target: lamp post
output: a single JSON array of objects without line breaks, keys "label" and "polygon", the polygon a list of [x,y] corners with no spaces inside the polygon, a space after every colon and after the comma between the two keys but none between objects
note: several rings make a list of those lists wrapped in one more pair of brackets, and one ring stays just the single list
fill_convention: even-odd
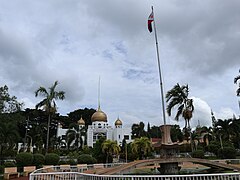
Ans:
[{"label": "lamp post", "polygon": [[27,147],[27,142],[28,130],[29,126],[28,125],[29,119],[29,115],[28,118],[26,120],[25,132],[24,145],[24,151],[26,151]]}]

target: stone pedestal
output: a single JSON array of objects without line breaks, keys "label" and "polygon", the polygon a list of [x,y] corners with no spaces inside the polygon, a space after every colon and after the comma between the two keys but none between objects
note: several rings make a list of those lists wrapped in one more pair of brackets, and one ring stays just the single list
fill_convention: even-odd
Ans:
[{"label": "stone pedestal", "polygon": [[[159,127],[162,133],[162,139],[161,146],[160,150],[161,158],[170,159],[176,157],[177,147],[178,149],[178,144],[172,142],[170,133],[171,129],[171,125],[164,125]],[[158,169],[160,172],[160,173],[165,175],[172,174],[178,174],[180,169],[179,170],[178,162],[167,162],[163,163],[160,163],[160,168]]]}]

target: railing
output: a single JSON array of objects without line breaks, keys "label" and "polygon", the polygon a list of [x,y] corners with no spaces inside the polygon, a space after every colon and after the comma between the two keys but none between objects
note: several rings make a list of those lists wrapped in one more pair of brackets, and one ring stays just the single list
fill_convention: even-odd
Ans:
[{"label": "railing", "polygon": [[90,170],[92,170],[96,168],[104,168],[116,166],[121,165],[121,164],[117,163],[119,164],[103,164],[85,165],[69,166],[71,165],[57,166],[50,166],[39,169],[30,174],[30,180],[240,180],[240,173],[230,173],[210,174],[203,174],[181,175],[105,175],[89,174],[83,173],[83,171]]},{"label": "railing", "polygon": [[86,174],[75,172],[57,172],[53,173],[39,173],[31,174],[30,176],[30,180],[240,180],[240,173],[236,173],[216,174],[204,174],[184,175],[104,175]]}]

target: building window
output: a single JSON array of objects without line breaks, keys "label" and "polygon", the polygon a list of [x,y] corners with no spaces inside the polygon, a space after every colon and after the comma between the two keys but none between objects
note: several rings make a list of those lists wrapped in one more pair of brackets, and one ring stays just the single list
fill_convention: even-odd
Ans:
[{"label": "building window", "polygon": [[119,134],[119,138],[120,140],[120,136]]},{"label": "building window", "polygon": [[129,140],[129,135],[124,135],[124,139],[126,140]]},{"label": "building window", "polygon": [[99,128],[101,128],[101,124],[99,122],[98,127]]}]

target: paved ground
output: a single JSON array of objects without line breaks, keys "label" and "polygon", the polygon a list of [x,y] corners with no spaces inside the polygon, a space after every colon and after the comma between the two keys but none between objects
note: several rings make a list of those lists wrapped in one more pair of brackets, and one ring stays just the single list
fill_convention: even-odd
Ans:
[{"label": "paved ground", "polygon": [[11,179],[12,180],[29,180],[29,177],[25,176],[27,177],[22,177]]}]

